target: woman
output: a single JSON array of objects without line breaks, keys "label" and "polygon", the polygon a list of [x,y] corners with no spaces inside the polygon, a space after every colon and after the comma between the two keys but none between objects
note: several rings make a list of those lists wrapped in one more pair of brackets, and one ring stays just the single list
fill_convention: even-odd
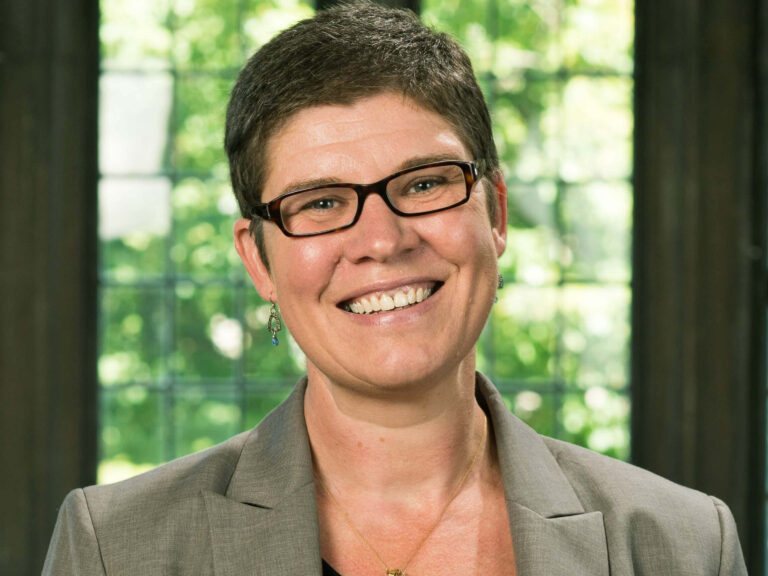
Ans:
[{"label": "woman", "polygon": [[46,574],[435,574],[447,571],[464,574],[746,574],[733,521],[724,504],[635,468],[538,435],[510,414],[492,384],[475,370],[475,346],[500,284],[496,262],[505,248],[506,192],[492,138],[487,110],[465,54],[450,39],[425,28],[411,15],[365,3],[329,9],[283,33],[255,54],[238,78],[228,112],[226,144],[234,187],[244,217],[235,224],[235,245],[260,295],[274,304],[269,326],[276,344],[281,316],[307,357],[307,375],[288,400],[251,432],[123,483],[74,491],[63,506],[45,568]]}]

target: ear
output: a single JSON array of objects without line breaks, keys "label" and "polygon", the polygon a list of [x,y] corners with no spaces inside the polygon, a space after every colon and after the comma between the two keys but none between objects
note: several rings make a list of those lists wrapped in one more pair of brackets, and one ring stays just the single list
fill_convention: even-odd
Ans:
[{"label": "ear", "polygon": [[493,188],[494,200],[496,204],[496,208],[493,226],[493,233],[497,254],[497,258],[502,255],[506,247],[507,225],[507,190],[505,181],[501,172],[497,170],[490,177]]},{"label": "ear", "polygon": [[254,239],[250,233],[251,220],[246,219],[238,219],[234,225],[234,241],[235,247],[256,289],[262,298],[267,301],[274,302],[276,297],[273,279],[267,267],[262,260],[257,246]]}]

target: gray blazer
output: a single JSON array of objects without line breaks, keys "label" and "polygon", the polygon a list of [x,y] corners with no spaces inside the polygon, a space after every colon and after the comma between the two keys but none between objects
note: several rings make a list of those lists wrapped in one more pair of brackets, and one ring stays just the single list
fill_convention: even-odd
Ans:
[{"label": "gray blazer", "polygon": [[[185,457],[118,484],[73,490],[61,508],[43,571],[44,575],[270,575],[322,575],[311,458],[303,411],[305,381],[301,381],[290,397],[255,428],[208,450]],[[478,388],[487,403],[497,443],[518,572],[521,576],[632,575],[743,575],[746,571],[734,522],[728,508],[715,498],[677,485],[638,468],[538,434],[508,412],[500,394],[486,378],[478,374]]]}]

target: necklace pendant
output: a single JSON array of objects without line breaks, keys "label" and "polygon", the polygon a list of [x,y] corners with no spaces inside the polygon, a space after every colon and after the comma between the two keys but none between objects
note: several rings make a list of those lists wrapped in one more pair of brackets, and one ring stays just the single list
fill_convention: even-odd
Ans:
[{"label": "necklace pendant", "polygon": [[389,576],[407,576],[405,572],[399,569],[387,569],[386,575]]}]

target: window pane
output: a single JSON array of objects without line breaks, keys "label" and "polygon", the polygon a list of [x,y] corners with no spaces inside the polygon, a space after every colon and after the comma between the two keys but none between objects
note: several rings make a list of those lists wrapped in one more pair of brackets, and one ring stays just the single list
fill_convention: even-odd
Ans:
[{"label": "window pane", "polygon": [[236,390],[207,389],[203,387],[185,387],[174,395],[175,451],[179,454],[186,454],[205,449],[223,441],[241,431],[241,421],[242,415]]},{"label": "window pane", "polygon": [[133,68],[150,69],[167,68],[170,64],[171,33],[167,26],[168,14],[168,5],[166,0],[100,0],[101,17],[100,34],[102,59],[101,64],[103,68]]},{"label": "window pane", "polygon": [[101,241],[101,268],[103,277],[121,282],[130,282],[145,278],[162,276],[165,270],[167,238],[171,225],[170,202],[170,181],[164,178],[130,179],[103,178],[99,186],[99,233]]},{"label": "window pane", "polygon": [[563,33],[564,58],[569,67],[577,69],[605,69],[629,75],[633,69],[632,53],[633,49],[634,9],[633,2],[617,0],[569,0],[566,4],[563,17]]},{"label": "window pane", "polygon": [[553,69],[559,65],[560,59],[557,38],[560,17],[557,3],[516,0],[502,0],[495,2],[483,0],[422,1],[422,13],[424,21],[438,29],[450,31],[461,42],[472,58],[475,70],[481,76],[491,70],[498,76],[505,76],[513,69]]},{"label": "window pane", "polygon": [[498,79],[493,87],[500,92],[491,101],[494,127],[500,158],[507,171],[506,177],[514,177],[523,181],[531,181],[544,178],[553,179],[557,177],[563,154],[563,118],[561,84],[555,79],[538,79],[522,77],[519,82],[508,79]]},{"label": "window pane", "polygon": [[225,177],[228,173],[225,154],[223,148],[226,105],[234,81],[234,77],[186,76],[179,79],[176,86],[177,94],[175,152],[175,166],[178,170],[204,174],[212,173]]},{"label": "window pane", "polygon": [[493,363],[489,367],[491,374],[500,379],[550,381],[553,376],[556,335],[555,317],[557,312],[557,290],[552,288],[536,288],[513,284],[506,287],[500,292],[498,301],[493,308],[491,319],[492,329],[492,340],[488,347],[482,346],[482,354],[486,359],[493,358]]},{"label": "window pane", "polygon": [[562,162],[560,168],[560,176],[566,181],[584,181],[596,179],[627,179],[631,173],[631,136],[632,132],[631,95],[631,80],[627,78],[594,78],[576,77],[566,83],[563,90]]},{"label": "window pane", "polygon": [[100,380],[102,387],[135,382],[145,383],[161,381],[167,371],[165,352],[169,325],[165,304],[166,293],[163,288],[143,288],[106,286],[101,288],[101,348],[98,367]]},{"label": "window pane", "polygon": [[171,255],[176,272],[180,275],[198,278],[240,278],[244,276],[244,270],[233,244],[233,223],[239,216],[235,199],[229,183],[211,179],[186,178],[178,183],[173,191],[174,239]]},{"label": "window pane", "polygon": [[505,75],[504,61],[512,54],[516,67],[536,70],[553,70],[561,65],[560,49],[558,39],[560,24],[560,9],[557,2],[550,2],[519,0],[500,0],[493,6],[494,2],[489,2],[487,26],[496,38],[495,45],[496,54],[494,72],[500,75]]},{"label": "window pane", "polygon": [[176,68],[183,69],[206,70],[237,69],[241,64],[241,58],[239,10],[240,2],[213,0],[173,0],[173,55]]},{"label": "window pane", "polygon": [[562,438],[616,458],[627,459],[629,455],[629,434],[627,424],[630,411],[629,400],[626,395],[607,388],[591,387],[583,392],[565,395],[560,417],[562,429],[558,435]]},{"label": "window pane", "polygon": [[234,376],[235,362],[241,357],[243,349],[243,334],[241,322],[235,316],[235,295],[232,290],[225,286],[198,286],[192,283],[177,282],[175,292],[175,321],[176,329],[173,359],[173,368],[176,375],[192,378],[230,378]]},{"label": "window pane", "polygon": [[254,387],[248,389],[246,405],[246,428],[251,428],[257,424],[272,410],[281,402],[287,398],[291,391],[293,382],[291,384],[275,389],[271,389],[261,385]]},{"label": "window pane", "polygon": [[556,436],[556,415],[557,411],[556,396],[551,391],[533,390],[522,390],[515,393],[503,393],[503,397],[508,407],[521,419],[541,434],[549,436]]},{"label": "window pane", "polygon": [[630,260],[631,253],[632,195],[631,186],[625,181],[611,182],[595,182],[584,186],[567,188],[562,203],[563,239],[568,251],[568,261],[564,262],[566,279],[574,281],[617,282],[628,284],[631,278]]},{"label": "window pane", "polygon": [[508,189],[508,214],[507,247],[499,262],[500,270],[507,282],[531,285],[553,285],[559,281],[562,244],[557,228],[555,204],[557,193],[556,185],[551,182],[541,182],[536,185],[527,185],[511,184]]},{"label": "window pane", "polygon": [[250,55],[275,35],[298,21],[312,16],[313,11],[309,3],[298,0],[264,0],[257,2],[246,2],[243,11],[243,41],[245,45],[245,52]]},{"label": "window pane", "polygon": [[101,76],[100,85],[99,142],[99,160],[101,172],[107,174],[156,174],[165,166],[168,142],[168,136],[173,90],[172,76],[167,73],[135,74],[108,73]]},{"label": "window pane", "polygon": [[164,442],[164,421],[162,409],[162,393],[156,390],[149,390],[145,387],[136,385],[118,389],[101,391],[101,416],[99,482],[112,482],[144,471],[157,465],[165,460]]},{"label": "window pane", "polygon": [[562,361],[562,377],[569,383],[582,388],[597,385],[607,386],[619,389],[624,388],[628,382],[630,319],[630,289],[627,285],[609,286],[568,284],[561,292],[562,326],[558,334],[561,339]]}]

